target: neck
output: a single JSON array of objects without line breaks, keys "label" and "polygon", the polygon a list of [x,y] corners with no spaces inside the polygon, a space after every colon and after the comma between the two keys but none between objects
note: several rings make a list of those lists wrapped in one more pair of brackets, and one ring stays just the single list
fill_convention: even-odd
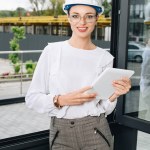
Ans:
[{"label": "neck", "polygon": [[83,38],[72,36],[69,40],[69,44],[74,47],[76,48],[88,50],[92,50],[96,48],[96,47],[92,42],[90,37],[88,38]]}]

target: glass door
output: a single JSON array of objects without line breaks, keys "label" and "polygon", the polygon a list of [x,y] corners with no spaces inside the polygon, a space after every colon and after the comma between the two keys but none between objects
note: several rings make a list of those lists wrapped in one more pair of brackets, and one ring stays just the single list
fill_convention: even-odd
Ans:
[{"label": "glass door", "polygon": [[120,9],[118,12],[120,17],[119,18],[118,47],[118,52],[116,56],[117,63],[116,67],[129,69],[135,71],[134,75],[131,79],[132,83],[132,87],[130,92],[124,96],[119,98],[116,110],[116,120],[119,124],[119,127],[116,132],[115,149],[116,150],[148,150],[150,149],[150,139],[149,141],[150,135],[150,0],[120,0]]},{"label": "glass door", "polygon": [[133,89],[127,96],[125,103],[125,114],[141,119],[148,121],[150,121],[150,24],[149,26],[150,20],[150,0],[145,0],[139,1],[135,0],[131,0],[130,3],[130,12],[129,19],[128,40],[128,44],[127,48],[128,50],[128,54],[127,59],[128,57],[127,68],[130,69],[135,70],[135,74],[133,78],[132,79],[132,85]]}]

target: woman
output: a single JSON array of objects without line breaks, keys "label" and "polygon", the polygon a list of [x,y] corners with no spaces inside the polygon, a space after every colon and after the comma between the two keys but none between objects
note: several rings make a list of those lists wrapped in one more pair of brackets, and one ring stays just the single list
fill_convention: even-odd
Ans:
[{"label": "woman", "polygon": [[31,108],[41,113],[45,113],[48,112],[51,118],[50,133],[50,149],[55,150],[109,150],[112,145],[112,138],[107,121],[105,117],[112,112],[116,105],[116,98],[121,95],[127,93],[131,87],[129,79],[123,78],[122,80],[114,81],[113,84],[116,90],[114,94],[108,99],[102,100],[96,98],[96,93],[87,94],[86,91],[92,88],[90,86],[94,79],[98,77],[98,75],[108,67],[113,67],[113,56],[105,50],[94,45],[91,40],[91,34],[97,23],[98,17],[102,12],[102,8],[98,0],[66,0],[64,7],[64,11],[67,13],[69,22],[72,30],[72,35],[70,39],[62,42],[50,43],[44,50],[39,60],[29,89],[26,98],[26,103],[30,109]]}]

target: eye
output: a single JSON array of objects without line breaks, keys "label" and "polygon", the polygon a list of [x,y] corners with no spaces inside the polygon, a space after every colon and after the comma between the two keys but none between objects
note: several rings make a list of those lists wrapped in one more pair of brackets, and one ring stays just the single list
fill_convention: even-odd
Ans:
[{"label": "eye", "polygon": [[88,19],[92,19],[96,16],[91,15],[87,15],[86,18]]},{"label": "eye", "polygon": [[78,19],[79,17],[79,15],[73,14],[75,15],[71,15],[71,18]]}]

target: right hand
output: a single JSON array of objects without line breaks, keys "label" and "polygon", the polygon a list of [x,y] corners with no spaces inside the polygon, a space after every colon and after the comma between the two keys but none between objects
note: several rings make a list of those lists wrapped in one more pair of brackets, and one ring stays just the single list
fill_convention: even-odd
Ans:
[{"label": "right hand", "polygon": [[95,97],[96,99],[96,93],[91,93],[89,94],[85,92],[89,90],[93,87],[88,86],[83,88],[82,88],[76,91],[71,92],[64,95],[60,95],[58,101],[59,105],[62,106],[80,105],[86,102],[92,101]]}]

